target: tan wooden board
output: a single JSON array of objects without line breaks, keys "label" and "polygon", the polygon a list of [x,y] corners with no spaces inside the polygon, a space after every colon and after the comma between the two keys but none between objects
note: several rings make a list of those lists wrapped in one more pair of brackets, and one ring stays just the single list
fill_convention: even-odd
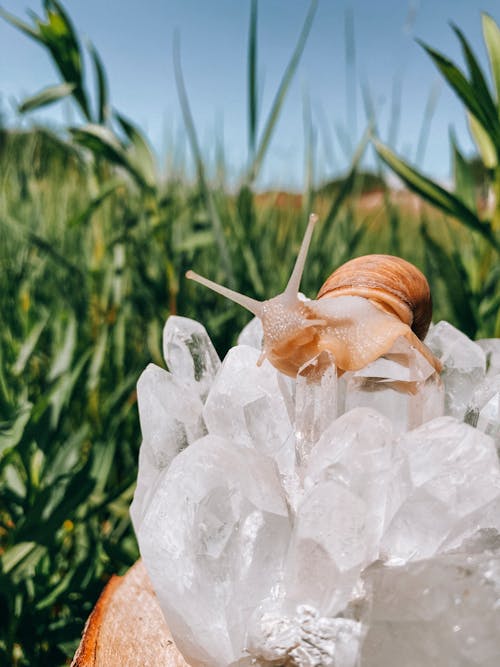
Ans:
[{"label": "tan wooden board", "polygon": [[80,645],[73,659],[72,667],[189,667],[182,657],[174,643],[160,608],[143,563],[139,560],[123,577],[113,576],[103,591],[85,626]]}]

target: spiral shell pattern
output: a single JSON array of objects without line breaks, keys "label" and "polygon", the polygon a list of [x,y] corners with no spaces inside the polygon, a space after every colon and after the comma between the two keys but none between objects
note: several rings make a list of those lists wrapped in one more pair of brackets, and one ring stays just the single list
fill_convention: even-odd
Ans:
[{"label": "spiral shell pattern", "polygon": [[356,258],[345,263],[329,276],[319,291],[317,299],[344,295],[365,297],[379,305],[385,310],[398,316],[400,320],[409,325],[420,341],[424,339],[430,325],[432,314],[432,300],[429,285],[423,273],[412,264],[398,257],[380,254],[373,254]]}]

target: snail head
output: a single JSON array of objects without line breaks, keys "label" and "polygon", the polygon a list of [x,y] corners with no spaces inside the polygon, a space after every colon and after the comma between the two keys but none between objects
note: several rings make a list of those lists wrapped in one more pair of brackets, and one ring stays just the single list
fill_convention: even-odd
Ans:
[{"label": "snail head", "polygon": [[199,283],[235,302],[247,309],[262,321],[263,329],[263,350],[259,360],[259,366],[267,357],[273,365],[286,374],[295,375],[297,367],[301,365],[300,360],[309,360],[317,353],[315,345],[318,337],[316,327],[326,325],[326,321],[318,318],[314,311],[297,296],[314,227],[318,219],[315,214],[311,214],[309,221],[293,271],[284,292],[268,300],[259,301],[236,292],[203,277],[192,271],[186,272],[186,277]]}]

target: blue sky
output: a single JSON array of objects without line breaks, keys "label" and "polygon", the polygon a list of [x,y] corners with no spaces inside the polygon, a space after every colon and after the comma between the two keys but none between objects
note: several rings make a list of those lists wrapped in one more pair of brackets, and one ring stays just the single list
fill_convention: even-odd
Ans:
[{"label": "blue sky", "polygon": [[[461,63],[460,48],[448,22],[455,22],[465,33],[485,64],[487,59],[481,37],[480,11],[487,11],[500,22],[499,0],[412,0],[321,0],[297,76],[287,99],[260,178],[261,187],[302,187],[304,156],[303,99],[309,97],[317,138],[316,181],[341,172],[348,166],[349,141],[354,146],[366,125],[360,85],[367,82],[375,102],[380,136],[406,157],[414,160],[426,105],[432,90],[437,91],[437,102],[422,169],[443,181],[449,180],[449,128],[453,126],[464,150],[469,153],[472,149],[461,105],[443,83],[427,55],[415,41],[416,36]],[[182,155],[184,143],[182,119],[176,93],[172,61],[173,31],[180,31],[183,73],[202,148],[210,161],[219,138],[223,137],[227,162],[235,183],[247,157],[246,65],[249,0],[66,0],[65,5],[82,36],[94,42],[108,70],[113,105],[144,128],[158,153],[171,152],[174,144]],[[259,58],[260,118],[261,128],[309,6],[307,0],[261,0],[259,7]],[[58,80],[48,57],[41,48],[1,20],[0,25],[0,90],[3,107],[12,120],[14,102]],[[59,124],[80,122],[77,115],[65,104],[23,120],[24,125],[41,118]],[[41,12],[40,0],[2,0],[3,8],[26,19],[26,8]],[[346,65],[345,22],[349,11],[353,19],[356,52],[354,67]],[[399,123],[390,125],[393,100],[400,100]]]}]

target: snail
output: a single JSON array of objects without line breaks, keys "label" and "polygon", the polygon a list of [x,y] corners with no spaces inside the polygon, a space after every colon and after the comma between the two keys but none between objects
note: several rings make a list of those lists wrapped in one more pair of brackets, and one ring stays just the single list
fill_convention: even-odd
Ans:
[{"label": "snail", "polygon": [[422,341],[429,327],[432,313],[432,302],[428,283],[424,275],[412,264],[398,257],[387,255],[368,255],[348,261],[331,274],[320,289],[316,300],[300,300],[298,293],[307,254],[317,216],[313,213],[310,218],[292,274],[283,293],[262,302],[238,293],[211,281],[191,271],[186,272],[186,276],[239,304],[261,319],[263,327],[263,350],[258,362],[259,366],[267,358],[278,370],[294,378],[302,367],[322,352],[327,351],[333,355],[339,376],[346,371],[357,371],[388,352],[401,335],[426,358],[437,372],[441,372],[441,364]]}]

